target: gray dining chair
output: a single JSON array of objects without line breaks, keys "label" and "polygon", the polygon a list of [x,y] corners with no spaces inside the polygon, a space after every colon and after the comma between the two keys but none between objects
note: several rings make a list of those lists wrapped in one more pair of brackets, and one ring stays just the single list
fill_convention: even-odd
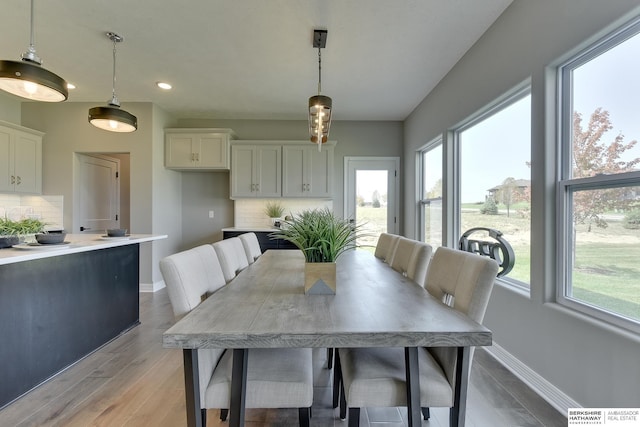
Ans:
[{"label": "gray dining chair", "polygon": [[398,240],[397,247],[392,261],[390,265],[395,270],[424,287],[428,267],[431,260],[433,250],[429,244],[401,237]]},{"label": "gray dining chair", "polygon": [[[404,350],[400,348],[340,348],[336,359],[336,369],[339,369],[338,384],[334,384],[334,406],[338,406],[336,396],[340,394],[340,417],[345,418],[348,406],[349,427],[359,426],[360,407],[387,407],[406,406],[406,373],[404,363]],[[483,319],[499,266],[494,260],[458,250],[441,247],[436,250],[428,268],[425,287],[432,296],[480,323]],[[442,347],[444,348],[418,348],[420,403],[426,420],[429,415],[429,407],[452,407],[454,403],[455,369],[457,358],[456,348]],[[470,352],[470,366],[473,356],[473,348]]]},{"label": "gray dining chair", "polygon": [[242,241],[237,237],[232,237],[212,244],[223,272],[226,282],[229,283],[238,273],[249,265]]},{"label": "gray dining chair", "polygon": [[248,264],[252,264],[262,255],[262,251],[256,234],[252,232],[248,232],[240,235],[238,237],[241,241],[247,258]]},{"label": "gray dining chair", "polygon": [[398,241],[399,236],[394,234],[386,233],[381,233],[380,235],[374,252],[374,256],[388,263],[390,261]]},{"label": "gray dining chair", "polygon": [[[250,349],[248,353],[247,374],[247,392],[245,404],[246,408],[297,408],[299,413],[299,422],[301,427],[309,427],[313,394],[313,372],[312,352],[310,348],[292,349]],[[215,297],[215,292],[227,284],[213,245],[203,245],[166,257],[160,261],[160,269],[169,293],[169,297],[176,319],[183,317],[207,298]],[[231,391],[232,352],[221,349],[198,349],[198,365],[202,424],[206,427],[207,409],[220,409],[220,417],[223,421],[227,418]]]}]

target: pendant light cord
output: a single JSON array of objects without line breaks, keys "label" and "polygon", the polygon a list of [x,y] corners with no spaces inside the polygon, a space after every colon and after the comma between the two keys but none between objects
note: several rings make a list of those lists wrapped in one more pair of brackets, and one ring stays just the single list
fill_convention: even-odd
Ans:
[{"label": "pendant light cord", "polygon": [[318,51],[318,67],[319,71],[318,90],[318,95],[320,95],[321,91],[321,49],[319,46]]},{"label": "pendant light cord", "polygon": [[116,100],[117,100],[115,86],[116,88],[116,40],[114,37],[113,42],[113,73],[112,94],[112,98]]}]

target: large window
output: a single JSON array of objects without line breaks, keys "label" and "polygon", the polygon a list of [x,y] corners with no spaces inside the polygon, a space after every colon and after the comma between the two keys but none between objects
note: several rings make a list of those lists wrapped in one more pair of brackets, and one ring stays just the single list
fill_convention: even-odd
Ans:
[{"label": "large window", "polygon": [[[458,209],[459,219],[459,236],[471,228],[481,227],[498,230],[514,249],[515,263],[513,270],[503,278],[508,282],[520,287],[528,288],[530,281],[531,180],[530,175],[531,137],[531,122],[530,89],[528,87],[516,92],[494,107],[455,130],[455,139],[458,153],[459,177]],[[473,235],[473,238],[491,240],[481,233]]]},{"label": "large window", "polygon": [[559,68],[561,99],[561,163],[558,196],[560,239],[560,266],[558,300],[577,309],[610,321],[637,329],[640,318],[640,147],[636,142],[640,137],[640,59],[640,22],[619,31],[581,53]]},{"label": "large window", "polygon": [[419,232],[422,240],[431,245],[434,249],[442,245],[442,235],[443,227],[442,220],[443,180],[442,169],[443,161],[442,140],[438,138],[418,152],[419,160],[419,175],[420,179],[419,186]]}]

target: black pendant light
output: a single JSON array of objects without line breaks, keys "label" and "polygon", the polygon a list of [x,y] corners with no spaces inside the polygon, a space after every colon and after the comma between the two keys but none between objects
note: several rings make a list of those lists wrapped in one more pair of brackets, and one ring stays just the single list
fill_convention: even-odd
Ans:
[{"label": "black pendant light", "polygon": [[115,89],[116,77],[116,43],[122,42],[124,38],[112,32],[108,32],[106,35],[113,43],[113,75],[112,98],[106,106],[92,108],[89,110],[88,121],[93,125],[101,129],[114,132],[132,132],[137,130],[137,117],[124,110],[120,109],[120,104],[117,98]]},{"label": "black pendant light", "polygon": [[0,89],[20,97],[35,101],[54,102],[58,102],[65,101],[68,97],[67,83],[59,76],[41,67],[42,61],[37,55],[34,43],[34,1],[31,0],[31,23],[30,44],[27,52],[22,55],[22,61],[18,61],[0,60]]},{"label": "black pendant light", "polygon": [[321,49],[326,46],[327,30],[314,30],[313,47],[318,49],[318,68],[319,72],[318,87],[318,94],[309,98],[309,125],[310,141],[318,144],[319,151],[322,143],[327,143],[331,121],[332,101],[330,97],[321,95]]}]

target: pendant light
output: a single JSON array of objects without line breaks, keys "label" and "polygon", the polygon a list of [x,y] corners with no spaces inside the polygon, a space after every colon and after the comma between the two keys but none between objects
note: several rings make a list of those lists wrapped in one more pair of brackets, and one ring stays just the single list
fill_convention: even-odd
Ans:
[{"label": "pendant light", "polygon": [[34,43],[34,1],[31,0],[31,21],[30,44],[27,52],[22,54],[22,62],[18,61],[0,60],[0,89],[20,97],[35,101],[54,102],[58,102],[65,101],[68,97],[67,83],[59,76],[41,67],[42,61],[37,55]]},{"label": "pendant light", "polygon": [[332,99],[327,96],[321,95],[321,49],[326,46],[327,30],[314,30],[313,47],[318,49],[318,69],[319,73],[318,84],[318,94],[309,98],[309,125],[310,141],[318,144],[319,152],[322,144],[327,142],[331,121]]},{"label": "pendant light", "polygon": [[90,108],[89,112],[88,119],[91,124],[101,129],[114,132],[134,132],[137,128],[137,117],[124,110],[120,109],[120,104],[117,98],[115,89],[116,77],[116,44],[124,40],[123,37],[111,32],[105,33],[113,43],[113,76],[112,97],[107,106]]}]

